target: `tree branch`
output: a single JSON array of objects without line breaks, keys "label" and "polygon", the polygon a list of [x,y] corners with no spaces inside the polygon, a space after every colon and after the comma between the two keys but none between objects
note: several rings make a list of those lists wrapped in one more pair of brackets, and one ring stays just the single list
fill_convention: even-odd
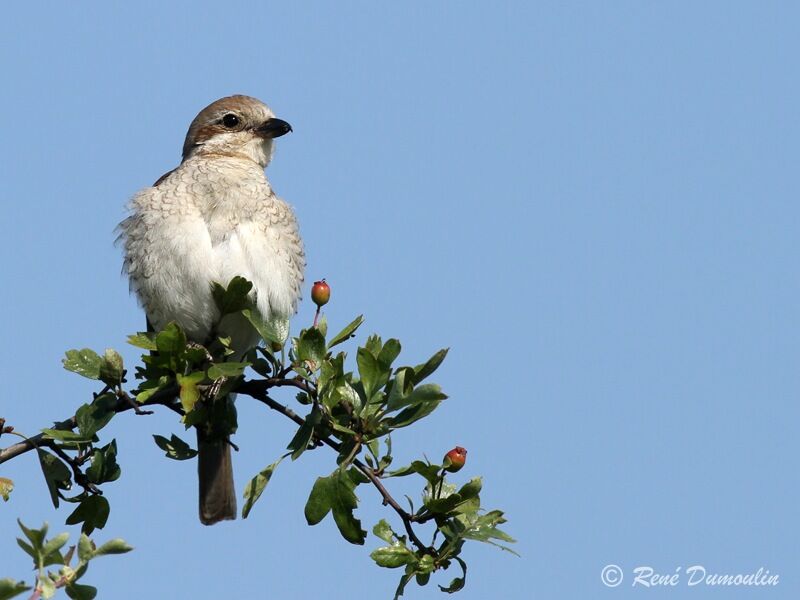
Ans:
[{"label": "tree branch", "polygon": [[[0,450],[0,464],[32,450],[39,446],[50,446],[49,441],[45,438],[45,434],[41,433]],[[181,413],[180,409],[175,406],[174,400],[179,391],[178,386],[171,386],[154,394],[145,405],[163,405],[174,411]],[[126,392],[117,395],[117,401],[113,408],[114,413],[119,413],[138,408]],[[55,423],[53,429],[60,430],[74,430],[77,426],[76,416]],[[145,410],[139,414],[146,414]]]},{"label": "tree branch", "polygon": [[[296,380],[274,379],[244,381],[237,387],[236,392],[249,396],[282,414],[299,425],[303,425],[305,420],[288,407],[269,397],[267,390],[272,387],[290,386],[302,388],[313,397],[312,390],[303,382]],[[409,538],[419,550],[428,553],[434,553],[433,549],[423,543],[414,532],[412,524],[414,519],[411,514],[404,510],[385,487],[373,469],[356,459],[352,464],[369,480],[382,496],[384,505],[390,506],[400,517]],[[319,437],[318,440],[339,453],[342,445],[329,437]]]}]

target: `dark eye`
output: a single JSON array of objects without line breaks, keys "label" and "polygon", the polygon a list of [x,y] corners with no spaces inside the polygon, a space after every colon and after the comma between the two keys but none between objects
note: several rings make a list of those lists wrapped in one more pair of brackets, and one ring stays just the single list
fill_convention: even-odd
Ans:
[{"label": "dark eye", "polygon": [[231,129],[236,127],[240,124],[240,119],[235,114],[229,113],[222,118],[222,122],[225,127]]}]

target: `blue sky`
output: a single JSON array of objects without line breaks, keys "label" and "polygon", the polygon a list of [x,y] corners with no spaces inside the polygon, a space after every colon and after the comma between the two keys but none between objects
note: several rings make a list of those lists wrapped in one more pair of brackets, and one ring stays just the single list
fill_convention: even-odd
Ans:
[{"label": "blue sky", "polygon": [[[177,164],[186,127],[199,109],[220,96],[241,92],[260,97],[294,126],[294,133],[281,139],[268,175],[278,192],[295,206],[306,243],[309,281],[326,276],[334,291],[326,316],[337,325],[365,312],[365,330],[401,338],[407,362],[416,363],[444,345],[453,348],[437,378],[451,397],[427,422],[394,438],[398,464],[425,453],[435,459],[456,443],[469,448],[469,467],[457,476],[485,475],[484,506],[505,509],[522,558],[468,545],[469,582],[459,598],[797,598],[798,467],[798,209],[795,171],[799,155],[798,7],[791,3],[381,3],[110,2],[91,6],[8,6],[0,26],[3,132],[0,155],[4,234],[0,239],[5,327],[0,415],[28,434],[70,414],[94,388],[59,366],[64,349],[117,347],[133,362],[126,335],[143,327],[143,314],[128,293],[113,232],[128,198]],[[206,529],[197,522],[195,465],[164,460],[149,435],[181,431],[170,414],[139,418],[125,414],[106,430],[118,440],[123,477],[106,488],[113,512],[100,538],[124,536],[137,551],[93,565],[87,577],[107,597],[225,598],[246,596],[347,598],[354,584],[368,597],[391,597],[397,573],[372,566],[368,549],[345,544],[330,521],[309,529],[301,511],[315,477],[330,471],[332,457],[319,451],[282,465],[249,520]],[[17,485],[11,502],[0,506],[0,576],[26,577],[28,564],[14,542],[16,517],[60,529],[67,512],[52,510],[32,455],[2,466]],[[293,433],[287,421],[241,400],[237,488],[280,454]],[[666,575],[695,564],[717,573],[748,573],[763,567],[782,577],[776,588],[632,588],[632,569],[645,564]],[[372,490],[362,489],[360,516],[370,526],[385,514]],[[606,589],[599,574],[609,562],[620,565],[626,578],[620,588]],[[409,588],[407,598],[439,597],[434,588]],[[313,308],[304,301],[295,328],[312,320]]]}]

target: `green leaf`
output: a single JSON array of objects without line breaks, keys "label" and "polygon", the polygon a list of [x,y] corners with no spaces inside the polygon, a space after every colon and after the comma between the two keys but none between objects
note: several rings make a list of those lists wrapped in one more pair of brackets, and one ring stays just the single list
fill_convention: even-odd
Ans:
[{"label": "green leaf", "polygon": [[382,547],[373,551],[370,556],[376,563],[379,566],[387,568],[397,568],[405,565],[416,564],[418,560],[414,553],[402,542],[396,542],[390,546]]},{"label": "green leaf", "polygon": [[364,321],[363,315],[359,315],[340,332],[332,338],[328,345],[328,349],[332,348],[337,345],[346,341],[352,337],[358,328]]},{"label": "green leaf", "polygon": [[90,349],[85,348],[80,350],[68,350],[65,357],[62,362],[65,369],[76,373],[90,379],[99,379],[103,360],[97,353]]},{"label": "green leaf", "polygon": [[322,333],[316,328],[309,328],[301,332],[297,345],[297,357],[299,361],[311,363],[311,370],[314,371],[320,367],[325,357],[326,353],[325,339]]},{"label": "green leaf", "polygon": [[186,442],[174,434],[168,439],[159,435],[153,435],[154,440],[158,447],[165,451],[167,457],[176,460],[185,460],[193,458],[197,455],[197,450],[192,449]]},{"label": "green leaf", "polygon": [[110,506],[105,497],[98,495],[91,495],[81,501],[77,508],[68,516],[65,522],[69,525],[74,525],[79,523],[83,523],[81,530],[84,534],[89,535],[96,529],[102,529],[106,524],[110,511]]},{"label": "green leaf", "polygon": [[108,392],[97,397],[89,404],[85,404],[80,407],[76,413],[76,420],[78,428],[82,437],[90,440],[101,429],[106,426],[115,415],[114,409],[117,401],[116,396],[112,393]]},{"label": "green leaf", "polygon": [[[436,384],[424,384],[415,388],[408,394],[404,396],[400,396],[394,393],[394,386],[387,402],[387,411],[393,411],[408,406],[413,406],[418,404],[435,403],[434,406],[448,397],[441,390],[440,386]],[[401,380],[398,385],[403,385]],[[402,372],[399,377],[403,376]]]},{"label": "green leaf", "polygon": [[241,312],[245,317],[257,331],[261,338],[268,342],[276,343],[282,346],[289,337],[289,320],[276,314],[266,321],[257,310],[248,308]]},{"label": "green leaf", "polygon": [[357,507],[357,498],[354,493],[355,484],[347,473],[337,469],[330,476],[317,478],[305,507],[305,515],[309,525],[314,525],[320,522],[329,512],[333,513],[334,520],[342,536],[348,541],[354,544],[363,545],[366,538],[366,531],[361,529],[360,522],[353,514],[353,510]]},{"label": "green leaf", "polygon": [[[455,511],[458,507],[471,500],[477,498],[482,486],[482,479],[479,477],[474,477],[457,492],[445,494],[442,494],[437,498],[426,497],[425,504],[426,508],[432,512],[438,514],[448,514]],[[432,488],[436,489],[435,484],[432,484]],[[473,508],[477,509],[477,505]],[[453,489],[454,486],[449,488]]]},{"label": "green leaf", "polygon": [[389,543],[393,543],[397,536],[396,535],[389,524],[385,519],[381,519],[373,528],[373,534],[385,541]]},{"label": "green leaf", "polygon": [[276,468],[285,457],[279,459],[268,466],[249,481],[244,490],[244,497],[245,503],[242,510],[242,518],[246,519],[255,503],[260,497],[270,480]]},{"label": "green leaf", "polygon": [[382,340],[377,334],[373,334],[368,337],[364,347],[373,357],[377,359],[382,347]]},{"label": "green leaf", "polygon": [[239,312],[250,306],[249,294],[253,287],[252,283],[243,277],[237,276],[231,280],[226,288],[222,287],[219,283],[212,283],[212,295],[219,311],[221,316],[227,314]]},{"label": "green leaf", "polygon": [[93,440],[93,436],[88,437],[78,432],[74,432],[70,430],[52,429],[41,429],[46,439],[58,440],[59,441],[71,443],[88,443]]},{"label": "green leaf", "polygon": [[47,523],[44,523],[40,529],[28,528],[18,518],[17,523],[27,539],[31,542],[32,547],[36,554],[40,554],[42,551],[48,527]]},{"label": "green leaf", "polygon": [[157,350],[154,333],[140,332],[136,334],[128,336],[128,343],[134,346],[145,350],[152,351]]},{"label": "green leaf", "polygon": [[453,520],[448,521],[447,525],[440,526],[440,530],[450,539],[459,537],[488,543],[517,556],[520,555],[512,549],[493,540],[498,540],[514,544],[516,540],[496,526],[506,522],[502,511],[494,510],[483,515],[471,514],[460,514]]},{"label": "green leaf", "polygon": [[435,410],[442,400],[435,400],[416,404],[405,409],[398,413],[395,417],[385,420],[386,424],[393,429],[405,427],[427,416]]},{"label": "green leaf", "polygon": [[393,339],[388,339],[379,353],[377,358],[379,362],[389,368],[393,362],[401,352],[401,344],[397,339],[391,338]]},{"label": "green leaf", "polygon": [[396,600],[402,596],[404,592],[406,585],[415,577],[414,565],[407,565],[406,570],[404,574],[401,578],[395,593],[393,600]]},{"label": "green leaf", "polygon": [[176,374],[176,379],[180,389],[179,397],[181,402],[182,407],[185,413],[191,412],[200,397],[200,392],[197,387],[198,384],[205,380],[206,376],[205,372],[200,371],[191,373],[187,375]]},{"label": "green leaf", "polygon": [[214,363],[208,370],[208,377],[213,380],[216,380],[225,377],[237,377],[243,374],[244,370],[251,364],[247,362],[227,362],[223,363]]},{"label": "green leaf", "polygon": [[65,586],[65,591],[68,597],[74,600],[93,600],[96,596],[98,591],[95,587],[72,582]]},{"label": "green leaf", "polygon": [[37,453],[39,458],[40,464],[54,507],[58,508],[59,504],[59,500],[58,489],[68,489],[71,485],[71,473],[68,467],[57,457],[43,450],[37,448]]},{"label": "green leaf", "polygon": [[318,477],[312,489],[304,509],[304,513],[308,524],[312,526],[321,522],[330,511],[332,504],[331,495],[332,477]]},{"label": "green leaf", "polygon": [[[65,545],[69,538],[69,532],[64,532],[52,538],[45,543],[42,550],[42,553],[45,558],[45,565],[47,565],[47,557],[57,552]],[[54,562],[52,564],[59,564]]]},{"label": "green leaf", "polygon": [[156,342],[156,348],[159,353],[167,355],[172,354],[177,354],[181,352],[186,348],[187,340],[185,334],[179,326],[174,322],[169,322],[161,332],[157,333],[155,340]]},{"label": "green leaf", "polygon": [[140,384],[136,396],[136,401],[141,404],[145,403],[155,394],[167,388],[172,382],[170,376],[163,375],[155,379],[149,379]]},{"label": "green leaf", "polygon": [[422,475],[433,487],[439,480],[439,473],[441,469],[440,465],[429,464],[420,460],[416,460],[406,467],[389,472],[384,475],[387,477],[401,477],[416,473]]},{"label": "green leaf", "polygon": [[323,338],[327,336],[328,324],[326,315],[322,313],[322,316],[318,320],[316,327],[322,334]]},{"label": "green leaf", "polygon": [[296,460],[306,451],[314,433],[314,428],[322,422],[322,415],[320,410],[315,405],[286,448],[292,451],[292,460]]},{"label": "green leaf", "polygon": [[41,549],[35,549],[29,544],[24,541],[20,538],[16,538],[17,544],[21,548],[34,560],[34,564],[38,565],[40,558]]},{"label": "green leaf", "polygon": [[116,441],[112,440],[109,444],[101,448],[93,449],[91,465],[86,470],[86,474],[90,482],[97,484],[113,481],[119,478],[121,474],[121,470],[116,461],[117,448]]},{"label": "green leaf", "polygon": [[41,596],[44,600],[48,600],[54,596],[56,592],[55,582],[48,576],[44,573],[40,573],[37,579],[37,588],[41,591]]},{"label": "green leaf", "polygon": [[86,534],[82,533],[79,538],[78,547],[78,557],[80,562],[88,562],[92,558],[94,551],[94,544]]},{"label": "green leaf", "polygon": [[113,386],[119,384],[123,378],[124,368],[123,359],[119,353],[112,349],[106,349],[103,358],[99,374],[100,379],[107,384]]},{"label": "green leaf", "polygon": [[107,555],[124,554],[134,549],[121,538],[115,538],[103,544],[100,547],[93,551],[93,557]]},{"label": "green leaf", "polygon": [[435,372],[446,356],[449,351],[449,347],[438,351],[429,359],[425,363],[418,365],[414,368],[415,374],[415,384],[420,382]]},{"label": "green leaf", "polygon": [[[419,560],[416,569],[417,575],[427,575],[433,572],[436,568],[435,562],[433,556],[429,554],[424,554]],[[424,585],[428,582],[426,579],[425,582],[419,585]]]},{"label": "green leaf", "polygon": [[4,501],[8,501],[11,493],[14,488],[14,484],[12,480],[4,477],[0,477],[0,497],[2,497]]},{"label": "green leaf", "polygon": [[454,557],[461,567],[463,575],[460,577],[455,578],[451,581],[450,585],[446,587],[440,586],[439,587],[442,592],[450,593],[454,593],[459,591],[464,588],[465,584],[466,575],[467,569],[467,565],[462,559],[458,557]]},{"label": "green leaf", "polygon": [[0,600],[9,600],[31,589],[31,586],[27,585],[22,581],[17,582],[9,578],[0,579]]}]

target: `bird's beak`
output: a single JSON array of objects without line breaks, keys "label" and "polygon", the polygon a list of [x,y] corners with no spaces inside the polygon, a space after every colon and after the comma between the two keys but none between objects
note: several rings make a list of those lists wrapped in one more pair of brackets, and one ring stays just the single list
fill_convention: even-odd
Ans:
[{"label": "bird's beak", "polygon": [[280,137],[292,131],[291,125],[286,121],[276,118],[270,118],[254,130],[261,137],[269,139]]}]

